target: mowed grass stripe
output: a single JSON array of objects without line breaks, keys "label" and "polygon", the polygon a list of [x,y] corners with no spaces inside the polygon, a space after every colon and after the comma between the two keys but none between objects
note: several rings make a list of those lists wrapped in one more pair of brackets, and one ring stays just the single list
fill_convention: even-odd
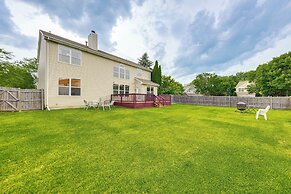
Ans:
[{"label": "mowed grass stripe", "polygon": [[270,193],[278,192],[287,193],[290,188],[291,174],[290,170],[291,162],[290,152],[291,144],[291,110],[269,110],[268,115],[269,121],[264,121],[262,117],[255,121],[255,113],[243,113],[235,112],[235,108],[185,105],[173,105],[168,107],[158,108],[135,109],[115,108],[111,111],[74,109],[48,111],[40,111],[13,113],[0,113],[0,142],[0,169],[1,192],[124,192],[157,192],[164,193],[178,192],[182,193],[189,192],[205,193],[230,192]]}]

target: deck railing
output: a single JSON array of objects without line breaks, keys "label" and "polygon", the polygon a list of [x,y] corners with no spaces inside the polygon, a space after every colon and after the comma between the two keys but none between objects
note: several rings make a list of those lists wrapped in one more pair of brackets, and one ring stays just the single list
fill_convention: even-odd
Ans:
[{"label": "deck railing", "polygon": [[129,94],[112,94],[111,96],[111,100],[112,100],[119,103],[141,103],[156,102],[162,104],[162,105],[171,104],[171,96],[169,95],[161,95],[157,96],[153,94],[145,94],[131,93]]},{"label": "deck railing", "polygon": [[150,102],[154,101],[155,95],[151,94],[143,94],[132,93],[128,94],[112,94],[110,99],[116,102],[125,103],[133,103],[146,102]]}]

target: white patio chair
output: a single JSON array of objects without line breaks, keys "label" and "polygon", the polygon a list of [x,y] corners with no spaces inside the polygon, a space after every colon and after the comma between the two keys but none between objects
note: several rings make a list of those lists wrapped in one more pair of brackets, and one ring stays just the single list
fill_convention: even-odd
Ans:
[{"label": "white patio chair", "polygon": [[256,114],[256,119],[258,119],[259,115],[265,116],[264,117],[264,119],[267,120],[267,112],[268,112],[270,108],[269,104],[265,109],[259,109]]},{"label": "white patio chair", "polygon": [[104,102],[103,100],[102,107],[104,111],[106,106],[107,108],[108,106],[109,110],[111,110],[110,106],[112,106],[110,104],[110,100],[105,100]]},{"label": "white patio chair", "polygon": [[89,102],[85,100],[83,100],[85,105],[84,109],[85,108],[87,111],[88,109],[89,108],[96,108],[96,104],[91,102]]}]

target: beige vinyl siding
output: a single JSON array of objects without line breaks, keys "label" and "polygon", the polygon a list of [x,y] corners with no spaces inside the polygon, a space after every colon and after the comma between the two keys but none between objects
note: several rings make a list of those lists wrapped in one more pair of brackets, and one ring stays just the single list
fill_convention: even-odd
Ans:
[{"label": "beige vinyl siding", "polygon": [[[44,93],[46,93],[47,87],[46,83],[47,77],[46,73],[47,71],[47,42],[48,41],[44,40],[43,36],[40,36],[40,40],[39,46],[41,51],[39,54],[38,63],[38,71],[37,73],[38,77],[37,88],[40,89],[44,89]],[[47,104],[47,98],[44,98],[44,103],[46,107]]]},{"label": "beige vinyl siding", "polygon": [[[81,51],[81,65],[74,65],[62,63],[58,61],[58,44],[53,42],[48,42],[49,47],[48,82],[49,87],[48,88],[47,96],[49,100],[47,105],[52,108],[79,107],[83,105],[83,100],[98,100],[101,96],[101,98],[108,97],[113,93],[113,85],[114,83],[118,84],[129,85],[129,92],[131,93],[135,92],[135,87],[136,67],[133,67],[100,57],[91,54],[86,52]],[[58,82],[59,78],[75,78],[81,80],[81,96],[64,96],[58,95]],[[113,77],[113,66],[124,65],[124,67],[130,71],[130,79],[125,79],[117,78]],[[150,72],[142,70],[142,79],[150,79]]]}]

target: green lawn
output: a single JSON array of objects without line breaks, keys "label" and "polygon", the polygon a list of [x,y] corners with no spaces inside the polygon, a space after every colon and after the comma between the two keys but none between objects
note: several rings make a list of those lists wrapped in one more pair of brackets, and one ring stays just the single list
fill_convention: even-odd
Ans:
[{"label": "green lawn", "polygon": [[19,193],[30,192],[44,193],[49,192],[75,192],[90,191],[113,193],[143,192],[176,193],[287,193],[291,190],[291,110],[270,110],[268,114],[269,120],[255,120],[255,113],[239,113],[233,108],[181,105],[174,105],[169,107],[157,108],[133,109],[116,108],[112,111],[73,109],[49,111],[40,111],[13,113],[0,113],[0,193],[15,192]]}]

